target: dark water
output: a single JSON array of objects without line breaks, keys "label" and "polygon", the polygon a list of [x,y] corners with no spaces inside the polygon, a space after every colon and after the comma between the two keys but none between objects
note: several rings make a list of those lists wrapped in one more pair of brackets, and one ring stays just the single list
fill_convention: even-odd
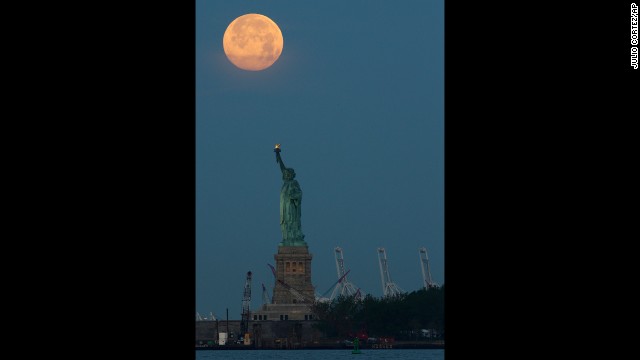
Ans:
[{"label": "dark water", "polygon": [[229,359],[233,360],[248,359],[263,360],[261,359],[288,360],[296,360],[347,359],[353,360],[364,359],[390,359],[413,360],[444,360],[444,349],[362,349],[360,354],[352,354],[350,349],[340,350],[196,350],[196,360],[221,359]]}]

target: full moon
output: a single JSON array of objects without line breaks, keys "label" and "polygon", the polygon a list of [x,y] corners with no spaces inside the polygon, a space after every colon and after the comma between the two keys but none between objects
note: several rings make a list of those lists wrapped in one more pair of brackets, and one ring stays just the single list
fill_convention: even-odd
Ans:
[{"label": "full moon", "polygon": [[224,51],[228,59],[237,67],[244,70],[255,71],[259,71],[267,68],[274,64],[281,54],[283,47],[283,36],[277,24],[269,18],[263,15],[257,14],[246,14],[237,18],[230,23],[225,32],[223,38],[223,45]]}]

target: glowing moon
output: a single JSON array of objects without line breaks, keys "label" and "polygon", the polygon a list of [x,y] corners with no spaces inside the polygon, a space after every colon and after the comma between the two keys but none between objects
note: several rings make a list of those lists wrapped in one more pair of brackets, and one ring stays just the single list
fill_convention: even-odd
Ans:
[{"label": "glowing moon", "polygon": [[223,45],[224,51],[228,59],[236,66],[241,69],[252,71],[257,71],[265,69],[273,65],[282,53],[283,45],[283,36],[277,24],[269,18],[263,15],[257,14],[246,14],[237,18],[230,23],[225,32],[223,38]]}]

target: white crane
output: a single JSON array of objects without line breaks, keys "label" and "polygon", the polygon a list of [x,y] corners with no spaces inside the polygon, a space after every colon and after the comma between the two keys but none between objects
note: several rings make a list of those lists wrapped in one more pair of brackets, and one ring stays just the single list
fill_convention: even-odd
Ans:
[{"label": "white crane", "polygon": [[386,252],[384,248],[378,248],[378,255],[380,270],[382,285],[383,293],[383,297],[388,297],[397,296],[405,292],[397,286],[391,279],[389,274],[387,260],[386,256]]},{"label": "white crane", "polygon": [[209,313],[209,317],[203,317],[198,313],[200,312],[196,312],[196,321],[215,321],[217,320],[215,316],[212,312]]},{"label": "white crane", "polygon": [[423,285],[426,290],[437,287],[437,285],[432,279],[430,270],[429,261],[426,248],[424,247],[419,248],[419,253],[420,259],[423,278]]},{"label": "white crane", "polygon": [[338,279],[338,283],[336,284],[330,297],[330,301],[332,301],[338,296],[353,296],[357,299],[361,299],[362,295],[358,290],[352,283],[347,280],[347,273],[344,268],[344,258],[342,249],[339,247],[335,247],[335,256]]}]

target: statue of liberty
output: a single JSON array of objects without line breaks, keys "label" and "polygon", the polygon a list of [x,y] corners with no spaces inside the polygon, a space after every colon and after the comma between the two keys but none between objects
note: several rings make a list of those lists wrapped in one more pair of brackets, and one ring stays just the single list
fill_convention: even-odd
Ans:
[{"label": "statue of liberty", "polygon": [[295,172],[293,168],[287,168],[282,161],[280,154],[280,144],[276,144],[274,151],[276,154],[276,160],[280,167],[282,173],[283,183],[280,196],[280,221],[282,236],[282,241],[278,246],[308,246],[304,240],[304,236],[301,230],[301,211],[302,191],[298,182],[295,178]]}]

